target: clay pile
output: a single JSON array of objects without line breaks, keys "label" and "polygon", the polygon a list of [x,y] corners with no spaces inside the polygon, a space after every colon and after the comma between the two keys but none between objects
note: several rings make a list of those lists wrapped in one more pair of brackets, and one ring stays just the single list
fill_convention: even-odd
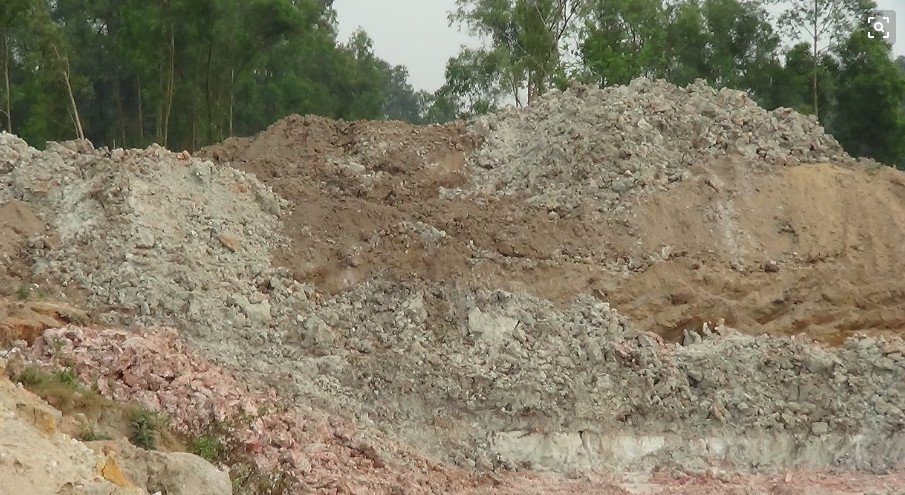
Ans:
[{"label": "clay pile", "polygon": [[664,82],[639,78],[628,85],[603,88],[577,86],[562,92],[552,91],[525,109],[511,109],[476,119],[469,129],[486,139],[484,145],[469,161],[474,173],[469,191],[484,194],[527,196],[531,204],[565,212],[582,202],[591,202],[602,211],[619,212],[629,192],[659,190],[686,177],[690,166],[718,156],[738,156],[767,164],[795,165],[805,163],[851,160],[833,138],[826,134],[813,116],[804,116],[784,107],[770,112],[761,108],[744,92],[728,89],[715,90],[700,81],[683,88]]}]

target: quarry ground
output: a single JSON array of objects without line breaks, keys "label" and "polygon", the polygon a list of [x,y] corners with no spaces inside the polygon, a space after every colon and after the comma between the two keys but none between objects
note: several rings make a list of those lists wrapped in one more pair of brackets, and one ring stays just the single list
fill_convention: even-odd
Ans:
[{"label": "quarry ground", "polygon": [[[740,92],[640,80],[619,88],[573,88],[522,110],[508,110],[467,123],[420,127],[394,122],[341,122],[315,117],[289,116],[255,137],[231,139],[192,155],[161,150],[94,150],[81,143],[53,144],[43,153],[6,134],[0,140],[0,338],[10,359],[72,372],[110,399],[143,404],[168,416],[182,435],[220,435],[234,455],[233,485],[243,493],[894,493],[905,483],[905,342],[905,282],[896,269],[905,258],[905,173],[848,155],[811,119],[783,109],[766,112]],[[269,485],[235,484],[239,465],[275,480]]]}]

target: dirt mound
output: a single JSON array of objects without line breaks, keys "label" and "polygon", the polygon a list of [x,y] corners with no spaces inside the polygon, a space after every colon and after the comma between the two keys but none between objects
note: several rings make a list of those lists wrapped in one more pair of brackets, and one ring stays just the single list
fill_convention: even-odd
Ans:
[{"label": "dirt mound", "polygon": [[[758,108],[740,93],[692,86],[685,89],[649,82],[606,92],[586,88],[558,96],[521,116],[509,112],[486,119],[497,124],[486,145],[457,125],[420,128],[399,123],[335,122],[319,118],[291,117],[252,139],[230,140],[203,153],[257,175],[295,204],[283,225],[291,244],[275,256],[275,262],[290,269],[296,279],[334,293],[376,276],[439,282],[453,280],[475,287],[523,291],[564,304],[579,294],[592,294],[622,310],[642,328],[680,342],[683,330],[723,320],[747,333],[795,334],[801,332],[833,344],[856,332],[893,333],[905,323],[905,311],[897,302],[905,288],[891,269],[905,245],[902,173],[865,164],[792,166],[791,162],[845,155],[811,120],[789,112],[780,117]],[[561,212],[525,206],[523,198],[446,194],[453,183],[480,182],[486,174],[499,172],[474,165],[500,154],[497,136],[554,135],[559,126],[540,120],[543,111],[563,120],[552,104],[562,99],[579,117],[591,120],[615,91],[629,115],[651,113],[645,102],[673,108],[653,115],[672,123],[682,107],[676,100],[693,102],[696,108],[736,102],[713,117],[698,117],[721,129],[723,145],[741,131],[760,141],[765,158],[791,157],[784,166],[732,155],[718,145],[686,152],[674,167],[685,178],[664,188],[635,188],[620,193],[620,210],[601,213],[599,198],[576,185],[572,178],[555,175],[545,178],[583,198],[575,207]],[[624,145],[655,151],[647,134],[626,126]],[[594,165],[600,174],[643,163],[632,157]],[[513,135],[500,129],[519,125],[542,125],[542,131]],[[671,142],[677,143],[699,120],[685,117]],[[600,139],[585,122],[586,131],[581,149],[594,149]],[[541,160],[525,144],[521,160]],[[560,166],[565,170],[588,156],[578,154]],[[642,94],[636,108],[628,104],[630,92]]]},{"label": "dirt mound", "polygon": [[34,240],[31,254],[34,271],[67,284],[76,284],[91,293],[87,302],[109,322],[177,322],[196,333],[210,333],[212,329],[245,329],[271,321],[268,292],[279,288],[292,292],[292,284],[282,288],[279,273],[270,269],[270,252],[283,240],[278,233],[279,215],[284,202],[258,181],[234,169],[216,167],[182,153],[172,153],[154,145],[146,150],[95,150],[83,143],[51,144],[46,152],[29,151],[20,139],[4,134],[0,150],[20,149],[26,158],[13,161],[13,171],[0,178],[9,195],[28,202],[46,218],[53,232]]},{"label": "dirt mound", "polygon": [[[301,344],[278,357],[258,355],[262,371],[279,368],[282,360],[313,363],[294,382],[301,395],[315,394],[386,427],[458,463],[511,466],[523,463],[563,470],[597,462],[635,467],[657,465],[663,452],[687,451],[684,468],[701,461],[680,433],[666,436],[658,424],[704,436],[715,427],[736,429],[732,442],[747,445],[732,462],[767,466],[757,455],[765,445],[788,445],[792,450],[769,450],[779,464],[829,465],[841,461],[830,452],[837,447],[861,463],[869,450],[898,457],[896,445],[845,445],[844,438],[812,441],[807,459],[792,453],[825,422],[806,414],[773,385],[784,369],[747,368],[763,354],[795,358],[817,351],[834,363],[844,351],[788,346],[788,341],[740,338],[697,345],[702,329],[725,323],[747,334],[805,334],[837,345],[853,333],[898,334],[905,314],[897,301],[905,288],[891,267],[905,255],[905,206],[902,173],[851,160],[812,120],[787,111],[765,112],[740,93],[641,81],[623,89],[572,91],[526,111],[491,116],[466,130],[461,125],[421,128],[395,123],[346,123],[291,117],[252,139],[230,141],[204,153],[262,177],[276,192],[297,201],[284,229],[292,244],[275,261],[290,266],[298,279],[339,295],[316,305],[281,341]],[[647,369],[639,358],[627,358],[638,368],[628,372],[618,361],[623,339],[634,341],[647,330],[691,347],[668,351]],[[629,327],[597,337],[582,331],[604,327],[575,319],[592,311],[590,302],[570,304],[580,294],[606,301],[629,317]],[[568,445],[589,445],[636,425],[626,444],[652,442],[660,454],[636,456],[620,449],[579,454]],[[604,118],[613,93],[623,100],[620,146],[634,151],[626,155],[604,153],[614,138],[589,124]],[[701,375],[746,377],[737,403],[719,386],[718,398],[696,390]],[[668,395],[644,398],[607,395],[582,373],[628,381],[607,385],[606,390],[645,390],[665,382]],[[465,186],[439,186],[427,178],[454,161]],[[600,179],[584,188],[581,177],[558,172],[589,166],[592,174],[618,174],[622,185]],[[653,158],[668,160],[667,181],[654,187],[643,179]],[[681,378],[653,376],[675,364],[684,371],[693,368],[685,359],[710,368]],[[828,400],[853,391],[830,388],[819,372],[812,379]],[[565,136],[573,148],[534,149],[532,143]],[[539,190],[572,194],[556,206],[537,201]],[[827,411],[833,407],[808,394],[804,410]],[[660,140],[634,117],[658,121]],[[518,193],[506,194],[479,186],[496,181]],[[485,315],[489,297],[506,303]],[[499,296],[479,296],[485,288],[507,290]],[[535,431],[562,434],[553,440],[533,436]],[[606,414],[596,414],[595,399],[607,404]],[[589,158],[595,149],[606,159],[598,164]],[[683,104],[691,104],[696,113],[684,118]],[[613,404],[627,404],[625,414],[614,412]],[[829,431],[846,428],[835,418]],[[845,165],[813,163],[833,158]],[[399,283],[366,282],[376,277]]]},{"label": "dirt mound", "polygon": [[627,220],[639,240],[636,253],[668,251],[666,259],[603,285],[611,303],[644,328],[652,329],[675,341],[681,341],[683,329],[719,319],[751,333],[800,334],[835,344],[856,333],[900,335],[905,327],[905,286],[896,269],[905,255],[905,174],[889,168],[844,168],[826,164],[782,168],[765,173],[750,173],[746,161],[729,161],[692,169],[693,177],[677,187],[644,200]]}]

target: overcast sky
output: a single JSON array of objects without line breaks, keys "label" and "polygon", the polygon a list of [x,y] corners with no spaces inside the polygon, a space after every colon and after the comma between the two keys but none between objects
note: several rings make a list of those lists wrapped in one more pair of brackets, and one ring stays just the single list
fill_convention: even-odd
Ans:
[{"label": "overcast sky", "polygon": [[[340,40],[346,40],[355,29],[361,27],[372,37],[376,54],[394,65],[403,65],[409,68],[413,88],[434,91],[443,84],[446,61],[457,54],[461,45],[478,46],[478,41],[448,25],[447,14],[455,5],[455,0],[335,0],[334,5],[338,18]],[[905,55],[905,0],[876,0],[881,9],[893,9],[898,11],[899,38],[894,48],[896,55]]]}]

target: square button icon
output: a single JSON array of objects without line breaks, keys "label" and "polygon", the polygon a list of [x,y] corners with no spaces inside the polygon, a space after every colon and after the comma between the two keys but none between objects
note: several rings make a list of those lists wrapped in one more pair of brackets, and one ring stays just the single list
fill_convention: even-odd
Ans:
[{"label": "square button icon", "polygon": [[882,39],[892,45],[896,43],[896,26],[895,11],[891,10],[881,10],[872,15],[867,18],[868,37],[872,39]]}]

